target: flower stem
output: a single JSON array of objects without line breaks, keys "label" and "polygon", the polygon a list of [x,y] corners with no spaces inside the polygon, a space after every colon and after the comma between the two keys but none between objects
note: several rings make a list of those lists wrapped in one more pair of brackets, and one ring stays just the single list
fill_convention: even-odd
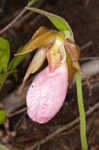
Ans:
[{"label": "flower stem", "polygon": [[77,93],[78,102],[80,117],[80,130],[81,138],[82,150],[88,150],[88,148],[86,136],[86,125],[85,114],[83,101],[82,88],[81,84],[80,71],[76,72],[76,79]]}]

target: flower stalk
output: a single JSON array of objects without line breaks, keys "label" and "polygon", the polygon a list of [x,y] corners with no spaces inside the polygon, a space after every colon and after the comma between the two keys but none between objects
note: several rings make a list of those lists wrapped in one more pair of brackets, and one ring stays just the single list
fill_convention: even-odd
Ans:
[{"label": "flower stalk", "polygon": [[85,114],[83,101],[82,88],[81,82],[80,73],[78,70],[76,73],[76,78],[77,92],[78,103],[80,118],[80,130],[81,138],[82,150],[88,150],[88,148],[86,136],[86,127]]}]

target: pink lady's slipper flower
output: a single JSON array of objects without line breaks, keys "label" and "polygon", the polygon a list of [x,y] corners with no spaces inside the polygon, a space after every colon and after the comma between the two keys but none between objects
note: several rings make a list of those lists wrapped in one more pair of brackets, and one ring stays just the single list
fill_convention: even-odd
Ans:
[{"label": "pink lady's slipper flower", "polygon": [[36,76],[29,89],[27,93],[26,101],[27,105],[27,111],[28,115],[32,120],[37,122],[40,123],[45,123],[52,119],[60,109],[64,102],[67,91],[68,83],[68,77],[67,66],[66,66],[63,64],[62,64],[52,72],[50,72],[49,67],[49,66],[47,67],[41,72]]},{"label": "pink lady's slipper flower", "polygon": [[[21,87],[20,89],[20,93],[22,93],[22,90],[26,81],[30,75],[32,73],[36,72],[41,66],[46,58],[47,58],[48,62],[48,66],[36,76],[29,88],[27,92],[26,100],[27,108],[27,113],[30,118],[34,121],[40,123],[45,123],[52,119],[60,109],[62,106],[64,102],[66,96],[68,85],[69,82],[71,85],[73,75],[74,75],[75,70],[78,66],[77,59],[75,59],[79,57],[77,51],[75,54],[75,45],[66,41],[63,32],[58,32],[54,30],[50,30],[50,31],[46,28],[45,27],[41,27],[33,36],[29,43],[25,46],[24,51],[16,55],[20,55],[25,54],[37,48],[39,48],[28,68]],[[65,51],[67,47],[68,51]],[[73,65],[77,66],[75,67],[75,69]]]},{"label": "pink lady's slipper flower", "polygon": [[[63,104],[67,92],[68,82],[68,72],[66,62],[66,58],[63,45],[62,44],[58,39],[57,41],[56,39],[55,44],[52,48],[47,54],[48,61],[49,65],[42,71],[36,76],[31,85],[27,93],[26,101],[27,105],[27,113],[30,118],[34,121],[40,123],[45,123],[52,119],[60,109]],[[62,52],[61,53],[61,59],[58,53],[58,55],[53,52],[53,49],[55,49],[57,44],[58,47],[56,48],[61,48]]]}]

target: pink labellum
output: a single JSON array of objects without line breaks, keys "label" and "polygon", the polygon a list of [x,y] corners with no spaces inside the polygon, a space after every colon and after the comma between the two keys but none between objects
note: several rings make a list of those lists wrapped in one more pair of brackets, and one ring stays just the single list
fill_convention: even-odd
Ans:
[{"label": "pink labellum", "polygon": [[34,121],[40,123],[45,123],[52,119],[60,109],[64,102],[67,91],[68,85],[68,75],[67,66],[64,64],[62,64],[58,67],[52,72],[49,71],[49,66],[48,66],[36,76],[31,85],[27,93],[26,101],[27,105],[27,113],[30,118]]}]

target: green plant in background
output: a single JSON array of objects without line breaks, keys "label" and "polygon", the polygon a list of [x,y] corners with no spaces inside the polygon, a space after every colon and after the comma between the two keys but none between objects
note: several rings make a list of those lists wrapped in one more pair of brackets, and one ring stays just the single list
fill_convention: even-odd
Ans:
[{"label": "green plant in background", "polygon": [[6,116],[6,110],[2,110],[4,109],[0,110],[0,125],[4,123]]},{"label": "green plant in background", "polygon": [[0,150],[18,150],[15,148],[9,148],[4,145],[0,144]]},{"label": "green plant in background", "polygon": [[[24,59],[25,55],[17,57],[15,57],[10,61],[9,62],[10,56],[10,45],[8,41],[9,40],[3,39],[5,38],[0,37],[0,89],[1,89],[4,83],[8,76],[12,74],[15,75],[16,71],[17,71],[16,68],[22,61]],[[18,51],[18,53],[24,49],[22,48],[21,47]]]},{"label": "green plant in background", "polygon": [[[0,90],[1,90],[4,84],[4,83],[8,77],[8,76],[12,74],[12,75],[16,77],[15,75],[17,75],[17,71],[16,67],[20,64],[23,59],[24,59],[25,55],[17,57],[15,57],[10,61],[9,62],[10,56],[10,45],[8,41],[9,40],[3,39],[5,38],[0,37]],[[6,110],[2,109],[0,111],[0,125],[3,124],[4,124],[6,117]],[[21,47],[18,51],[18,53],[22,51],[24,49],[22,48]]]}]

